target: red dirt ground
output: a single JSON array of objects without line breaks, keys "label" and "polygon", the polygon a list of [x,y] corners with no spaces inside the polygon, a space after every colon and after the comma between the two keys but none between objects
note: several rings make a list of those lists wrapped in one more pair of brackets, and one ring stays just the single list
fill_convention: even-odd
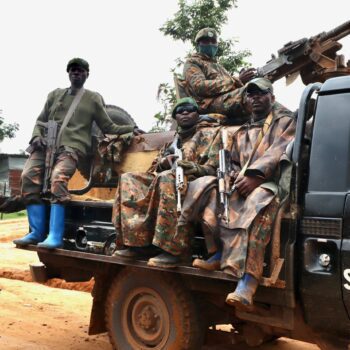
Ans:
[{"label": "red dirt ground", "polygon": [[[0,350],[44,350],[48,349],[57,350],[112,350],[107,335],[89,336],[87,334],[92,300],[90,293],[94,281],[83,283],[67,283],[59,279],[50,280],[44,285],[32,282],[29,270],[29,263],[39,262],[35,252],[16,249],[11,240],[23,235],[27,229],[27,223],[25,219],[0,221],[0,333]],[[283,338],[255,349],[263,350],[318,350],[317,346],[288,339]],[[231,350],[239,350],[252,349],[243,345],[237,345]]]}]

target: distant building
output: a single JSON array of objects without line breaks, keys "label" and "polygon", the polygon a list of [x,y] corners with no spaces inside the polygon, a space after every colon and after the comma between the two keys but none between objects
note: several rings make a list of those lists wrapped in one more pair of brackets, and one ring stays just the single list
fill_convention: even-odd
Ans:
[{"label": "distant building", "polygon": [[0,153],[0,195],[4,195],[9,196],[20,194],[20,177],[25,163],[28,157],[27,155],[17,154],[8,154]]}]

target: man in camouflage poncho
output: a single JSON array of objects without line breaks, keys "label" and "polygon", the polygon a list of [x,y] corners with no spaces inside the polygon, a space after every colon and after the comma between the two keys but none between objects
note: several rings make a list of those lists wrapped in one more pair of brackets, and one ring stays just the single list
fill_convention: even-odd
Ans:
[{"label": "man in camouflage poncho", "polygon": [[[74,58],[69,61],[66,69],[71,83],[69,88],[53,90],[49,94],[43,110],[37,119],[28,151],[31,153],[24,167],[21,178],[21,194],[27,209],[31,232],[13,243],[20,245],[37,244],[41,247],[52,249],[61,247],[63,244],[65,205],[71,198],[68,189],[68,181],[73,175],[77,167],[78,161],[85,157],[91,145],[91,131],[94,120],[103,132],[118,134],[133,133],[138,134],[142,132],[135,126],[119,126],[113,123],[106,111],[102,97],[97,93],[83,88],[85,82],[89,75],[89,63],[80,58]],[[49,192],[45,194],[50,203],[50,229],[47,237],[46,218],[47,207],[42,197],[43,182],[45,170],[46,146],[46,126],[48,121],[56,121],[60,129],[55,141],[57,150],[52,167]]]},{"label": "man in camouflage poncho", "polygon": [[[270,239],[272,226],[279,204],[279,199],[277,181],[277,172],[279,161],[289,142],[293,139],[295,131],[295,121],[292,113],[287,111],[283,115],[275,113],[274,98],[272,85],[266,78],[256,78],[246,85],[247,102],[252,108],[251,121],[231,131],[231,159],[233,171],[232,175],[235,188],[229,199],[229,218],[218,219],[213,213],[217,211],[216,189],[212,187],[216,181],[214,177],[203,177],[190,184],[183,207],[182,215],[179,219],[179,225],[185,225],[192,220],[191,209],[193,202],[200,203],[201,198],[205,198],[203,205],[211,209],[204,212],[202,219],[213,233],[219,227],[219,237],[222,245],[216,254],[206,261],[197,259],[193,262],[194,266],[210,270],[220,267],[227,273],[239,278],[239,282],[235,291],[227,296],[226,302],[232,305],[241,306],[251,306],[254,293],[262,276],[265,248]],[[209,246],[211,252],[215,252],[212,239]]]},{"label": "man in camouflage poncho", "polygon": [[[114,256],[123,259],[133,259],[151,254],[156,246],[163,251],[159,256],[154,257],[149,260],[148,264],[152,266],[171,267],[177,266],[181,261],[180,255],[187,252],[189,248],[190,233],[186,230],[177,230],[177,202],[174,171],[171,166],[174,161],[174,154],[167,155],[169,150],[163,149],[151,168],[147,173],[125,173],[121,177],[114,207],[114,216],[113,221],[117,231],[120,235],[123,243],[128,249],[115,251]],[[176,138],[177,147],[181,147],[183,154],[183,160],[177,160],[178,165],[184,169],[184,173],[188,180],[194,179],[206,175],[214,175],[217,167],[219,146],[215,141],[220,128],[218,123],[206,116],[199,116],[197,103],[191,98],[183,98],[178,101],[173,110],[172,116],[178,122],[178,129]]]},{"label": "man in camouflage poncho", "polygon": [[202,113],[220,113],[237,120],[243,112],[242,107],[243,103],[242,94],[244,84],[248,81],[253,78],[256,73],[254,68],[242,71],[239,77],[235,77],[225,70],[225,68],[217,62],[215,57],[218,47],[216,30],[209,28],[203,28],[197,34],[195,40],[197,52],[189,57],[185,63],[183,74],[185,81],[185,89],[189,95],[193,97],[197,102]]}]

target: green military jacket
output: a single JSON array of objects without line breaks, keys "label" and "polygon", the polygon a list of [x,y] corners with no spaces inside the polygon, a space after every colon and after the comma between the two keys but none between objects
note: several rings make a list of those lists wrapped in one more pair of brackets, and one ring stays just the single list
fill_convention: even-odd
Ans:
[{"label": "green military jacket", "polygon": [[[85,89],[85,92],[63,132],[59,142],[58,147],[65,146],[76,149],[86,155],[91,146],[91,131],[94,120],[103,133],[114,134],[122,134],[134,131],[134,126],[119,126],[113,123],[107,114],[102,96],[95,92]],[[43,110],[36,121],[46,122],[49,120],[55,120],[61,125],[75,96],[69,94],[69,88],[64,89],[57,89],[49,93],[48,97]],[[32,139],[37,136],[44,137],[44,127],[35,124],[32,136]]]}]

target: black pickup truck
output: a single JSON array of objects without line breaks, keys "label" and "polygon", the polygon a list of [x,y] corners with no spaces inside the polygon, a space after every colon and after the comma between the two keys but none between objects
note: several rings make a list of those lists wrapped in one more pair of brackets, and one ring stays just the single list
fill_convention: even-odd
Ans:
[{"label": "black pickup truck", "polygon": [[[235,288],[236,281],[221,271],[207,272],[188,266],[183,266],[169,270],[148,267],[145,261],[122,263],[111,256],[114,246],[115,232],[111,223],[112,201],[103,201],[73,200],[68,207],[65,237],[65,248],[51,251],[31,246],[22,249],[36,250],[43,265],[32,270],[37,279],[59,277],[69,281],[87,281],[94,277],[93,302],[89,331],[90,335],[108,331],[112,345],[117,349],[162,350],[200,349],[203,344],[232,344],[238,340],[244,340],[251,346],[258,346],[266,340],[283,336],[315,343],[322,349],[346,349],[350,341],[350,108],[350,77],[331,78],[322,84],[316,82],[306,87],[301,98],[297,119],[297,129],[294,143],[288,147],[289,162],[285,169],[289,196],[280,208],[273,227],[273,236],[265,257],[264,277],[254,299],[255,306],[253,312],[242,312],[225,304],[225,296]],[[205,256],[206,252],[201,237],[196,237],[194,256]],[[217,326],[231,324],[231,331],[220,331]]]}]

